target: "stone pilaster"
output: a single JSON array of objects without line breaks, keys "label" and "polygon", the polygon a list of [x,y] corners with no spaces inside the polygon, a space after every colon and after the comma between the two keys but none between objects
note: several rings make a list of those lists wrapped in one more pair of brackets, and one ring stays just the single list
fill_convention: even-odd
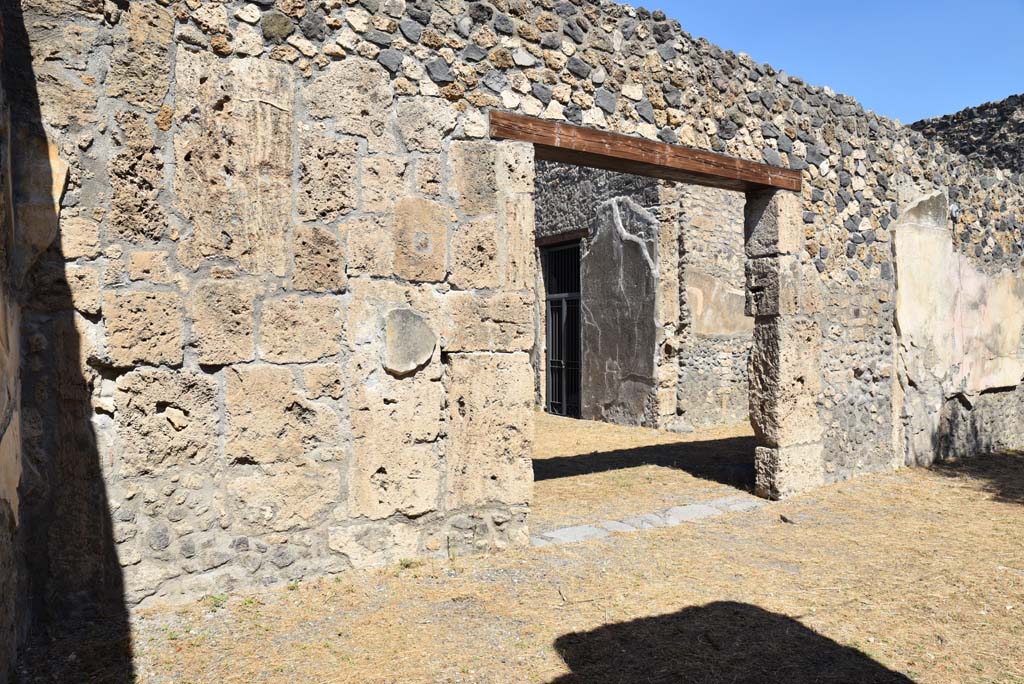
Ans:
[{"label": "stone pilaster", "polygon": [[761,191],[748,193],[745,217],[746,255],[746,314],[755,318],[754,339],[749,368],[750,413],[758,444],[756,451],[756,494],[777,500],[817,486],[824,482],[822,430],[817,401],[822,388],[821,369],[821,332],[817,319],[822,307],[821,286],[813,266],[803,258],[803,228],[799,195],[782,191]]}]

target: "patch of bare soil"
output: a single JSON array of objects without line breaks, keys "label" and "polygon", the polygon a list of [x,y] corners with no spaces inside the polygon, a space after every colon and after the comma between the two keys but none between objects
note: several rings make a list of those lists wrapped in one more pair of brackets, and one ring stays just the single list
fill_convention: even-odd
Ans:
[{"label": "patch of bare soil", "polygon": [[534,461],[534,497],[531,507],[531,531],[540,532],[559,527],[620,519],[677,505],[707,501],[736,494],[738,489],[750,490],[753,482],[754,440],[749,423],[685,434],[572,419],[537,413],[535,424]]},{"label": "patch of bare soil", "polygon": [[[579,544],[517,549],[491,557],[476,557],[357,572],[256,592],[210,597],[180,608],[149,608],[134,617],[134,667],[139,682],[170,683],[544,683],[784,682],[788,684],[891,682],[930,684],[1022,683],[1024,677],[1024,506],[1013,494],[1024,479],[1024,457],[1012,454],[973,459],[968,466],[929,470],[916,469],[859,478],[748,513],[731,513],[679,526],[621,535]],[[76,644],[56,645],[49,662],[63,665]],[[61,681],[119,681],[75,677],[69,664]]]}]

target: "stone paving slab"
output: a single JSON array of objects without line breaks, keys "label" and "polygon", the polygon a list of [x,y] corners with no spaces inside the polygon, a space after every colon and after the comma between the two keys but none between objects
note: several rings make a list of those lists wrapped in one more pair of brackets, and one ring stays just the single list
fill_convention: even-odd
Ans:
[{"label": "stone paving slab", "polygon": [[607,537],[612,532],[626,533],[662,527],[674,526],[718,516],[728,512],[747,512],[762,507],[770,502],[748,495],[739,495],[716,499],[709,501],[671,507],[660,511],[629,517],[619,520],[606,520],[594,525],[582,525],[570,526],[547,531],[531,537],[532,546],[540,546],[580,542]]}]

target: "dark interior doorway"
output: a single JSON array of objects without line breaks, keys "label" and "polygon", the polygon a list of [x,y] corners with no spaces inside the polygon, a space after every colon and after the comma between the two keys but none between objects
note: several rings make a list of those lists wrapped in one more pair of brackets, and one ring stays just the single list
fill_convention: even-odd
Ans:
[{"label": "dark interior doorway", "polygon": [[577,241],[541,249],[542,270],[546,294],[546,410],[552,414],[578,418],[581,414],[581,346],[580,321],[580,242]]}]

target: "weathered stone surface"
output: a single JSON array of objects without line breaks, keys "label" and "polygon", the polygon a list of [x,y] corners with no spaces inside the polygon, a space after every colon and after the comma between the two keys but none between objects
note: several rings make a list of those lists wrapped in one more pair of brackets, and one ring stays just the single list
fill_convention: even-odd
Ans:
[{"label": "weathered stone surface", "polygon": [[292,287],[297,290],[316,292],[342,292],[347,284],[344,265],[344,255],[337,236],[330,230],[314,226],[301,225],[296,227],[294,238],[294,271],[292,279]]},{"label": "weathered stone surface", "polygon": [[394,274],[395,251],[395,230],[393,218],[387,217],[363,216],[351,220],[342,225],[347,238],[347,258],[346,271],[349,276],[378,276],[387,277]]},{"label": "weathered stone surface", "polygon": [[285,275],[288,257],[285,241],[290,223],[290,203],[281,199],[291,195],[293,102],[292,73],[287,65],[250,58],[222,61],[206,53],[183,51],[177,53],[175,119],[177,123],[175,189],[177,210],[193,222],[193,228],[179,249],[179,260],[192,269],[207,257],[225,257],[236,261],[245,272]]},{"label": "weathered stone surface", "polygon": [[299,461],[310,458],[320,461],[334,461],[339,455],[339,422],[333,411],[325,405],[306,400],[298,391],[293,373],[290,369],[264,365],[236,366],[225,370],[225,393],[227,424],[224,452],[226,457],[237,463],[257,463],[262,464]]},{"label": "weathered stone surface", "polygon": [[[351,494],[350,513],[355,516],[363,516],[373,519],[383,519],[397,513],[409,517],[416,517],[438,509],[442,462],[435,445],[419,443],[409,444],[387,437],[379,431],[386,425],[395,427],[389,418],[374,417],[370,419],[365,412],[358,412],[353,416],[356,435],[349,479]],[[369,422],[378,421],[375,425],[358,425],[359,421]],[[436,401],[435,413],[439,414],[440,402]],[[440,390],[432,394],[437,399]]]},{"label": "weathered stone surface", "polygon": [[442,348],[448,352],[493,351],[518,351],[531,349],[534,337],[533,302],[529,295],[522,293],[495,292],[486,294],[466,291],[452,291],[447,294],[444,301],[444,318],[442,332]]},{"label": "weathered stone surface", "polygon": [[372,523],[354,523],[348,525],[331,527],[328,531],[328,545],[330,549],[345,556],[354,568],[371,567],[395,563],[401,560],[419,555],[419,534],[417,528],[411,525],[399,523],[386,524]]},{"label": "weathered stone surface", "polygon": [[823,431],[817,405],[822,386],[821,355],[821,333],[816,322],[809,317],[781,316],[759,319],[755,323],[753,348],[751,352],[749,378],[751,423],[761,444],[780,447],[819,442]]},{"label": "weathered stone surface", "polygon": [[764,316],[816,314],[821,312],[824,298],[820,279],[811,262],[803,262],[792,254],[751,259],[746,262],[746,286],[744,310],[747,316]]},{"label": "weathered stone surface", "polygon": [[174,19],[171,13],[158,5],[149,3],[134,3],[129,5],[123,32],[114,41],[114,48],[107,83],[107,96],[114,98],[121,98],[150,112],[155,112],[163,101],[169,87],[171,58],[170,50],[174,28]]},{"label": "weathered stone surface", "polygon": [[403,142],[409,150],[421,152],[437,152],[441,150],[444,139],[452,131],[457,121],[457,111],[446,101],[436,98],[400,99],[397,109],[397,124]]},{"label": "weathered stone surface", "polygon": [[310,399],[319,399],[323,398],[340,399],[344,395],[346,388],[346,379],[343,375],[343,370],[340,364],[333,364],[329,363],[306,366],[303,370],[303,374],[307,395]]},{"label": "weathered stone surface", "polygon": [[220,365],[252,360],[255,352],[254,332],[255,290],[253,283],[239,280],[206,280],[194,285],[189,297],[189,314],[191,321],[192,342],[196,350],[199,363],[203,364]]},{"label": "weathered stone surface", "polygon": [[[490,502],[514,504],[528,503],[531,497],[532,469],[530,458],[533,436],[533,383],[529,357],[526,353],[509,354],[458,354],[451,357],[449,404],[459,409],[452,411],[448,444],[447,505],[452,508]],[[494,387],[502,387],[500,394],[493,391]]]},{"label": "weathered stone surface", "polygon": [[391,373],[398,376],[406,375],[418,369],[431,359],[438,340],[437,335],[425,317],[410,309],[396,309],[388,313],[385,321],[383,366]]},{"label": "weathered stone surface", "polygon": [[801,202],[798,194],[786,191],[763,191],[748,194],[745,212],[746,255],[752,258],[783,254],[798,255],[804,244],[804,229],[801,213]]},{"label": "weathered stone surface", "polygon": [[496,212],[496,155],[498,147],[495,143],[488,141],[453,141],[449,150],[450,179],[449,191],[455,199],[460,210],[467,214],[488,214]]},{"label": "weathered stone surface", "polygon": [[117,432],[120,444],[118,469],[125,477],[146,475],[165,476],[184,468],[206,463],[217,451],[217,415],[209,409],[216,404],[217,382],[213,377],[199,372],[152,369],[139,369],[118,377],[115,396]]},{"label": "weathered stone surface", "polygon": [[401,157],[383,156],[366,158],[362,162],[362,175],[361,179],[362,193],[362,210],[369,212],[390,212],[394,210],[396,201],[400,199],[406,194],[407,180],[407,160]]},{"label": "weathered stone surface", "polygon": [[341,300],[336,296],[287,295],[263,301],[260,323],[260,348],[263,359],[279,363],[297,363],[314,361],[340,353],[343,334],[344,315]]},{"label": "weathered stone surface", "polygon": [[778,500],[821,486],[825,481],[823,449],[821,444],[813,443],[776,448],[757,447],[755,457],[755,491],[758,496]]},{"label": "weathered stone surface", "polygon": [[314,134],[308,134],[302,138],[300,154],[301,162],[300,191],[297,203],[300,215],[309,220],[332,221],[348,212],[355,207],[358,194],[356,178],[358,144],[353,140],[337,140]]},{"label": "weathered stone surface", "polygon": [[339,132],[359,136],[366,139],[371,152],[392,151],[394,146],[393,138],[387,130],[387,114],[392,104],[393,96],[388,72],[377,63],[359,58],[351,58],[343,61],[331,63],[303,88],[302,94],[311,115],[320,119],[333,119]]},{"label": "weathered stone surface", "polygon": [[505,266],[509,258],[508,250],[504,235],[498,233],[497,225],[493,216],[484,216],[463,222],[456,229],[452,238],[452,260],[450,282],[459,289],[499,289],[504,284]]},{"label": "weathered stone surface", "polygon": [[226,486],[227,495],[231,498],[232,509],[237,511],[240,523],[234,531],[255,534],[267,532],[283,532],[309,528],[320,522],[336,504],[341,490],[341,476],[336,466],[308,461],[293,463],[273,463],[264,465],[257,472],[231,477]]},{"label": "weathered stone surface", "polygon": [[160,250],[136,250],[129,255],[127,271],[129,279],[133,281],[144,281],[161,284],[173,283],[176,279],[169,266],[167,252]]},{"label": "weathered stone surface", "polygon": [[183,357],[182,323],[183,317],[181,297],[173,293],[153,291],[123,290],[114,290],[103,293],[103,310],[107,356],[114,366],[131,366],[140,364],[159,365],[180,365]]},{"label": "weathered stone surface", "polygon": [[61,218],[59,230],[60,250],[65,260],[73,260],[81,258],[88,259],[94,258],[100,254],[99,237],[99,223],[91,219],[78,216],[70,217],[66,216]]},{"label": "weathered stone surface", "polygon": [[733,287],[723,279],[688,268],[685,275],[686,301],[690,309],[693,331],[697,336],[718,337],[744,336],[749,338],[753,331],[753,319],[747,316],[744,311],[745,296],[743,292]]},{"label": "weathered stone surface", "polygon": [[159,196],[164,174],[164,164],[162,153],[148,129],[145,119],[133,112],[120,112],[115,116],[120,128],[119,141],[122,148],[111,158],[108,168],[113,194],[107,229],[117,236],[133,242],[155,241],[164,235],[168,225],[166,212],[159,200]]},{"label": "weathered stone surface", "polygon": [[394,239],[395,246],[394,267],[395,275],[410,281],[442,281],[447,273],[448,230],[449,210],[438,202],[416,197],[406,197],[397,202],[395,210]]}]

